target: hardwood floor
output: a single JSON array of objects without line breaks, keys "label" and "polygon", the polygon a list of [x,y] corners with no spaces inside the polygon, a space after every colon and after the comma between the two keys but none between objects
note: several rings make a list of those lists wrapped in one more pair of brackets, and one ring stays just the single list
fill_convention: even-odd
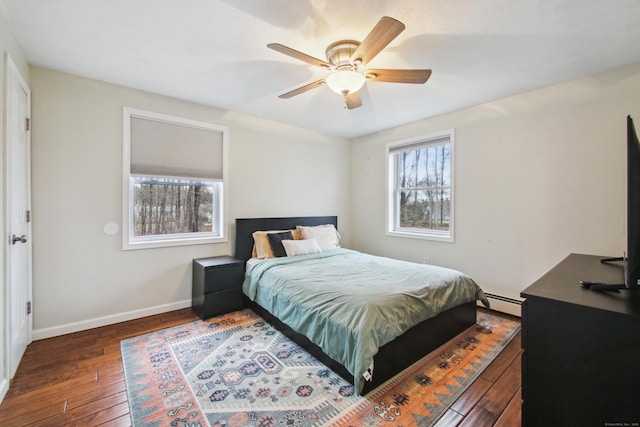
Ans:
[{"label": "hardwood floor", "polygon": [[[199,319],[190,308],[33,342],[28,348],[12,381],[10,389],[0,407],[0,426],[114,426],[131,426],[120,349],[120,340]],[[520,427],[521,397],[520,332],[461,397],[452,406],[438,423],[438,427],[465,426],[481,427],[488,426]]]}]

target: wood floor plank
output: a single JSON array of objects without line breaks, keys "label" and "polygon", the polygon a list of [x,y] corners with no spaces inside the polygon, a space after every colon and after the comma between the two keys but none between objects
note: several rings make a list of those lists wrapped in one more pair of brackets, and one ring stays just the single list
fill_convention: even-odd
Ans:
[{"label": "wood floor plank", "polygon": [[497,419],[496,415],[477,405],[464,419],[458,426],[461,427],[493,427]]},{"label": "wood floor plank", "polygon": [[519,389],[510,402],[505,410],[500,416],[496,422],[495,427],[521,427],[521,422],[522,404],[521,389]]},{"label": "wood floor plank", "polygon": [[449,408],[443,415],[432,427],[449,427],[456,426],[463,421],[464,417],[463,415]]},{"label": "wood floor plank", "polygon": [[494,383],[481,378],[479,378],[467,388],[450,408],[466,417],[471,411],[477,404],[491,387]]},{"label": "wood floor plank", "polygon": [[121,354],[117,353],[110,353],[108,354],[100,354],[95,357],[90,359],[80,360],[77,364],[78,368],[87,367],[92,367],[97,369],[104,368],[111,366],[116,363],[120,363],[121,359]]},{"label": "wood floor plank", "polygon": [[128,413],[126,414],[121,416],[115,419],[111,420],[99,425],[98,427],[131,427],[132,425],[131,419],[129,414]]},{"label": "wood floor plank", "polygon": [[103,350],[98,348],[84,347],[79,348],[74,348],[74,351],[59,351],[51,354],[56,354],[55,358],[51,357],[38,359],[33,361],[26,360],[24,366],[19,366],[21,375],[38,373],[48,369],[52,370],[70,363],[77,362],[81,362],[85,360],[94,358],[103,355]]},{"label": "wood floor plank", "polygon": [[104,397],[126,392],[126,386],[123,378],[121,381],[114,383],[91,389],[81,394],[68,398],[66,407],[67,411],[76,409]]},{"label": "wood floor plank", "polygon": [[64,414],[48,418],[37,423],[37,427],[53,427],[72,426],[76,427],[95,426],[112,421],[127,414],[129,410],[128,406],[128,402],[124,401],[114,405],[103,408],[94,407],[85,409],[85,411],[68,412]]},{"label": "wood floor plank", "polygon": [[124,371],[123,367],[121,363],[103,367],[97,369],[99,379],[102,378],[115,375],[123,375]]},{"label": "wood floor plank", "polygon": [[110,354],[116,354],[120,355],[121,353],[121,347],[120,340],[116,341],[118,342],[107,343],[103,346],[103,350],[105,355]]},{"label": "wood floor plank", "polygon": [[37,388],[37,387],[24,392],[14,392],[10,395],[13,391],[11,388],[0,406],[0,411],[23,405],[26,406],[35,403],[48,402],[51,398],[67,391],[77,389],[82,386],[88,384],[95,383],[95,375],[84,375],[84,376],[72,379],[63,383],[53,384],[49,386]]},{"label": "wood floor plank", "polygon": [[85,368],[77,369],[74,365],[68,368],[50,369],[45,370],[42,372],[23,375],[13,380],[12,387],[15,389],[14,392],[27,391],[37,387],[45,386],[59,383],[63,383],[75,378],[78,378],[87,375],[94,374],[96,370],[91,368]]},{"label": "wood floor plank", "polygon": [[521,380],[521,371],[519,363],[515,361],[492,386],[477,405],[496,415],[496,418],[503,412],[520,388]]},{"label": "wood floor plank", "polygon": [[1,414],[0,415],[0,425],[4,427],[19,427],[29,425],[62,413],[64,409],[64,401],[60,401],[49,405],[40,405],[36,408],[34,408],[30,405],[25,405],[21,407],[14,408]]},{"label": "wood floor plank", "polygon": [[[75,332],[70,335],[72,339],[78,339],[89,336],[99,338],[116,335],[117,331],[111,324],[106,326],[98,327],[82,331]],[[134,320],[130,322],[135,322]]]}]

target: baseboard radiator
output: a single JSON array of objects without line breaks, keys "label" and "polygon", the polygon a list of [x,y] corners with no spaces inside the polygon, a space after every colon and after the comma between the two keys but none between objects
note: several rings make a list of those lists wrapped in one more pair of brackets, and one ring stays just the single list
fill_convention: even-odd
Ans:
[{"label": "baseboard radiator", "polygon": [[485,292],[485,294],[491,305],[491,309],[502,312],[517,316],[521,316],[521,306],[524,299],[517,299],[501,295]]}]

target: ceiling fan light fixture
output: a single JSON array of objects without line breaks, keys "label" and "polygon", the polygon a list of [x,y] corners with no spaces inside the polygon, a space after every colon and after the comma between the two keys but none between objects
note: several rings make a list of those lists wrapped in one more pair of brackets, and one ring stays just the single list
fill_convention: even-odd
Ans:
[{"label": "ceiling fan light fixture", "polygon": [[341,70],[343,71],[338,71],[330,75],[325,79],[327,84],[331,90],[339,94],[344,95],[357,92],[365,83],[365,77],[361,74],[351,70]]}]

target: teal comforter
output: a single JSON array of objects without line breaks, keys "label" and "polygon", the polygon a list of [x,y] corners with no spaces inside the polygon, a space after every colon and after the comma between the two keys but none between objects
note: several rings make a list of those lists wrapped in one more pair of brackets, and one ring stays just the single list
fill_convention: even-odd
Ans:
[{"label": "teal comforter", "polygon": [[415,325],[448,309],[467,302],[481,300],[488,307],[488,302],[482,290],[470,277],[454,270],[433,266],[394,260],[340,248],[316,254],[263,260],[247,268],[243,288],[245,294],[299,333],[307,337],[327,354],[347,368],[354,377],[356,390],[361,391],[364,385],[363,376],[372,365],[373,359],[379,348]]}]

